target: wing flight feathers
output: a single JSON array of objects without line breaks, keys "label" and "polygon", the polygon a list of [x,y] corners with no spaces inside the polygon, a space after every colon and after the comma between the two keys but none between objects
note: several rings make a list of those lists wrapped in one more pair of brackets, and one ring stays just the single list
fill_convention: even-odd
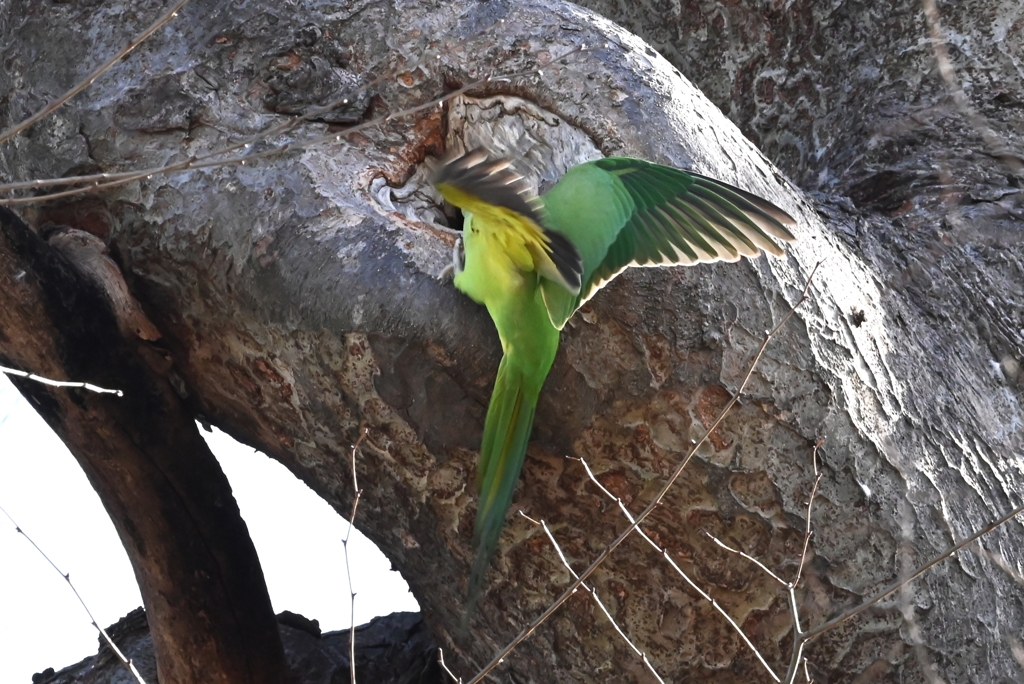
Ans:
[{"label": "wing flight feathers", "polygon": [[758,255],[762,250],[777,256],[784,253],[777,241],[795,240],[790,230],[797,223],[790,215],[772,203],[746,191],[705,176],[637,159],[618,157],[600,159],[574,167],[540,200],[507,160],[494,159],[479,148],[442,162],[431,180],[447,200],[477,216],[487,216],[491,224],[528,228],[527,232],[538,237],[525,240],[536,269],[542,275],[541,290],[553,325],[560,330],[575,310],[624,269],[631,266],[651,266],[737,260]]},{"label": "wing flight feathers", "polygon": [[[588,300],[600,287],[628,266],[648,266],[720,261],[735,261],[743,257],[753,257],[763,251],[778,255],[784,254],[776,240],[791,241],[795,239],[789,229],[797,223],[786,212],[760,197],[711,178],[673,168],[631,158],[606,158],[587,163],[613,176],[619,185],[619,190],[632,205],[630,212],[620,212],[621,221],[604,255],[594,263],[585,264],[584,280],[577,306]],[[545,196],[549,212],[560,215],[565,212],[556,212]],[[573,232],[556,223],[556,227],[573,236]],[[601,203],[604,198],[594,197],[591,201]],[[608,213],[615,213],[610,202]]]}]

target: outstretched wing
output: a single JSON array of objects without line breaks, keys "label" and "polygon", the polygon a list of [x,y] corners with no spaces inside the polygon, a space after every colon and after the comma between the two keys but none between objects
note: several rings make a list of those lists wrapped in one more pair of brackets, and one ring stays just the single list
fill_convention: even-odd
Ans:
[{"label": "outstretched wing", "polygon": [[572,296],[563,289],[541,285],[552,323],[560,329],[568,318],[601,287],[629,266],[651,266],[737,260],[743,256],[755,256],[763,250],[779,256],[784,253],[775,240],[794,241],[791,229],[796,221],[782,210],[762,198],[711,178],[632,158],[606,158],[573,167],[543,198],[549,225],[576,245],[584,261],[580,295]]}]

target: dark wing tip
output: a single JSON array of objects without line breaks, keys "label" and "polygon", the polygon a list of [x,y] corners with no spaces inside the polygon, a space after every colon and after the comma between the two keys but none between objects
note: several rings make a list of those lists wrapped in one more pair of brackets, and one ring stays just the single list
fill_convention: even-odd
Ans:
[{"label": "dark wing tip", "polygon": [[562,234],[552,230],[545,229],[545,235],[549,241],[551,249],[550,256],[558,271],[572,292],[578,293],[582,286],[582,279],[583,265],[582,258],[578,250],[571,240]]},{"label": "dark wing tip", "polygon": [[433,170],[431,181],[435,186],[447,184],[474,196],[488,204],[504,207],[525,217],[541,228],[549,244],[551,259],[559,273],[571,290],[578,292],[581,286],[583,266],[581,257],[575,245],[565,236],[546,227],[538,199],[532,188],[513,168],[509,160],[492,158],[483,148],[477,148],[443,160]]},{"label": "dark wing tip", "polygon": [[480,199],[488,204],[505,207],[528,218],[538,225],[543,225],[535,194],[523,178],[512,167],[509,160],[491,158],[483,148],[476,148],[459,155],[442,160],[434,170],[430,182],[436,186],[448,184]]},{"label": "dark wing tip", "polygon": [[699,185],[735,203],[742,211],[756,215],[766,221],[758,226],[773,237],[789,242],[795,241],[796,237],[788,229],[796,227],[797,222],[795,218],[770,201],[760,196],[724,182],[709,177],[693,174],[698,180]]},{"label": "dark wing tip", "polygon": [[776,256],[782,256],[785,252],[775,240],[794,241],[795,237],[789,230],[784,220],[793,221],[790,216],[767,200],[720,181],[693,173],[695,181],[690,190],[694,198],[690,201],[703,215],[705,220],[709,221],[746,256],[755,256],[760,249]]}]

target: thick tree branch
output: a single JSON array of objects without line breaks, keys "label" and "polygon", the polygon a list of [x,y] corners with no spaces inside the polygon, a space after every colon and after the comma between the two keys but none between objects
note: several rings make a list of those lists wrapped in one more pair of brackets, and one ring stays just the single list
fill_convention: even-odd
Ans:
[{"label": "thick tree branch", "polygon": [[49,377],[93,381],[100,385],[122,388],[124,397],[100,395],[81,389],[47,386],[14,376],[13,381],[78,459],[111,517],[132,562],[154,628],[153,637],[162,684],[189,684],[200,682],[279,684],[285,680],[283,654],[256,554],[225,477],[198,432],[187,407],[171,388],[161,353],[142,342],[123,339],[104,293],[6,209],[0,209],[0,353],[5,364],[29,368]]}]

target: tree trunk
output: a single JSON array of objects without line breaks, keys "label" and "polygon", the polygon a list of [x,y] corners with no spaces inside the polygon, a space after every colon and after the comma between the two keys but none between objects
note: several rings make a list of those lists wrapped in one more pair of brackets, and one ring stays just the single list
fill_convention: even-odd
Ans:
[{"label": "tree trunk", "polygon": [[[196,413],[282,462],[342,512],[352,505],[349,447],[368,428],[358,452],[361,526],[406,577],[450,666],[467,678],[547,606],[571,578],[540,528],[510,515],[471,635],[459,633],[475,512],[474,463],[500,347],[486,313],[439,279],[454,238],[435,227],[436,197],[424,183],[424,159],[461,140],[524,157],[521,170],[546,185],[575,163],[599,154],[629,154],[694,169],[770,198],[799,219],[798,238],[785,258],[690,268],[632,270],[607,287],[569,325],[540,403],[532,446],[513,509],[547,521],[573,568],[582,569],[627,525],[620,511],[590,483],[577,456],[633,511],[641,510],[738,386],[762,337],[797,301],[810,271],[823,259],[808,300],[772,342],[747,391],[644,527],[733,617],[773,668],[784,673],[794,637],[786,591],[756,567],[718,548],[705,533],[745,550],[789,581],[800,561],[815,442],[824,438],[808,565],[796,594],[803,628],[823,623],[1012,507],[1024,482],[1021,361],[1024,357],[1024,249],[1021,245],[1021,11],[971,0],[950,9],[948,49],[970,91],[957,101],[935,73],[930,31],[916,2],[826,7],[813,3],[650,6],[638,25],[804,188],[817,191],[813,206],[678,71],[640,40],[593,14],[561,2],[355,2],[291,6],[193,1],[176,19],[78,98],[0,149],[0,175],[17,180],[161,166],[258,135],[244,165],[196,168],[69,200],[20,206],[21,215],[38,233],[55,223],[104,238],[132,293],[160,333],[170,368],[140,370],[167,416]],[[1021,675],[1013,656],[1024,615],[1024,589],[1003,569],[1024,567],[1021,524],[1014,522],[983,540],[984,553],[961,553],[888,602],[815,640],[806,654],[816,681],[1000,681]],[[669,681],[769,682],[768,674],[727,623],[638,538],[614,553],[590,579],[620,627]],[[159,13],[154,3],[132,3],[130,30],[92,3],[47,5],[9,0],[2,16],[4,123],[19,121],[68,87]],[[581,591],[500,665],[514,681],[646,681],[644,666]],[[0,355],[11,364],[78,380],[116,382],[137,365],[129,352],[65,354],[69,310],[39,306],[30,317],[3,321]],[[85,291],[87,280],[53,280],[45,250],[7,222],[0,254],[43,292]],[[90,420],[66,408],[62,434],[88,470]],[[117,400],[22,385],[38,402],[117,406]],[[345,104],[266,140],[260,131],[342,96]],[[146,434],[156,450],[168,450],[190,430],[169,417]],[[493,73],[464,97],[405,116],[402,111]],[[257,157],[270,146],[329,134],[342,138]],[[249,546],[231,512],[215,538]],[[958,101],[989,117],[986,142]],[[153,342],[128,340],[133,354],[153,356]],[[389,114],[393,117],[352,134],[345,128]],[[196,484],[186,493],[209,506],[212,496]],[[171,515],[156,540],[182,532]],[[140,550],[125,540],[138,574]],[[158,597],[142,583],[148,608]],[[140,500],[132,514],[153,515]]]}]

